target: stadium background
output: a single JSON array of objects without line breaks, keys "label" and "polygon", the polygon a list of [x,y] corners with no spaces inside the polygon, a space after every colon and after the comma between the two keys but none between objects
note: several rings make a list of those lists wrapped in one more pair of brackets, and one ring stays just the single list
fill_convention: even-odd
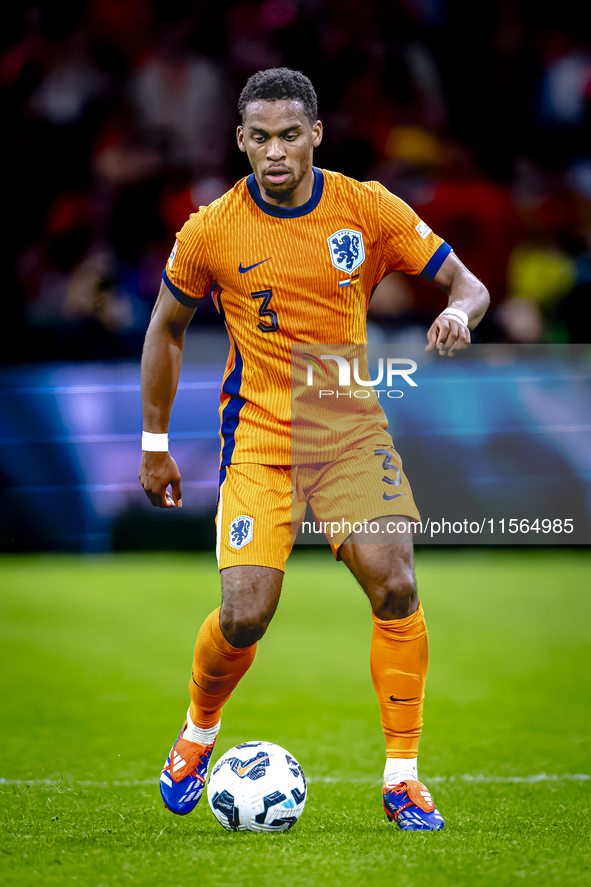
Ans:
[{"label": "stadium background", "polygon": [[[7,135],[1,145],[4,205],[10,209],[2,241],[5,281],[4,320],[12,332],[2,351],[24,360],[124,357],[138,355],[160,273],[177,231],[191,210],[212,200],[250,170],[234,143],[237,95],[251,72],[282,64],[306,71],[316,86],[326,134],[316,162],[360,179],[376,178],[416,207],[490,289],[494,308],[480,334],[488,341],[584,341],[589,316],[591,161],[590,148],[591,36],[577,4],[500,0],[476,6],[463,0],[400,0],[386,3],[349,0],[276,0],[212,3],[184,0],[172,4],[145,0],[65,0],[60,4],[24,1],[7,9],[1,35],[0,80],[3,121]],[[428,321],[441,304],[429,284],[398,281],[373,314],[379,322],[395,328]],[[199,324],[217,324],[212,304],[200,308]]]},{"label": "stadium background", "polygon": [[[210,298],[204,300],[188,335],[182,385],[171,426],[187,492],[184,515],[153,515],[135,480],[139,428],[138,357],[163,267],[177,231],[191,211],[221,194],[249,169],[234,143],[236,97],[249,73],[280,63],[306,71],[316,85],[326,135],[316,163],[362,179],[376,178],[413,205],[490,289],[493,306],[474,339],[494,343],[577,343],[587,341],[591,284],[590,36],[573,3],[494,2],[482,5],[440,0],[386,3],[321,0],[168,4],[143,0],[13,4],[4,19],[0,60],[0,98],[7,135],[0,148],[6,216],[2,241],[5,297],[0,402],[1,499],[0,550],[145,548],[211,546],[216,482],[216,391],[227,351],[227,339]],[[372,299],[370,342],[419,342],[444,301],[439,291],[423,281],[392,274]],[[584,423],[589,398],[571,410],[570,422]],[[590,466],[579,458],[572,469],[588,484]],[[537,423],[527,414],[522,424],[533,446]],[[487,422],[502,433],[502,403]],[[435,459],[442,442],[434,437],[425,457]],[[465,395],[477,402],[477,389]]]}]

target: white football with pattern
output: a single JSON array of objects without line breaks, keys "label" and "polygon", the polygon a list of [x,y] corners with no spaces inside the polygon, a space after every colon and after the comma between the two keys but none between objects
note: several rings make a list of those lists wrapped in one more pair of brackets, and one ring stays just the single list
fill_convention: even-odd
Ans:
[{"label": "white football with pattern", "polygon": [[291,828],[300,817],[306,803],[307,787],[305,776],[297,760],[285,749],[271,742],[259,741],[248,741],[232,748],[219,759],[212,770],[207,789],[208,800],[213,814],[224,828],[231,831],[277,832]]}]

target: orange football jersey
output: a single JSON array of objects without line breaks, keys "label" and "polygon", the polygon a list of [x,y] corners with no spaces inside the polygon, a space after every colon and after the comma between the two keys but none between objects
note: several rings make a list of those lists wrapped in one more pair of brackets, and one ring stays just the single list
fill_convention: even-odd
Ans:
[{"label": "orange football jersey", "polygon": [[[180,231],[162,278],[181,304],[192,307],[210,290],[226,325],[232,343],[221,389],[220,413],[222,445],[221,468],[233,462],[252,462],[273,465],[291,464],[291,346],[295,344],[362,344],[366,342],[366,314],[372,292],[384,275],[394,270],[433,278],[451,250],[410,207],[377,182],[360,183],[340,174],[314,168],[314,186],[310,201],[296,208],[277,207],[263,200],[252,173],[215,202],[193,214]],[[386,433],[387,423],[380,406],[371,421]]]}]

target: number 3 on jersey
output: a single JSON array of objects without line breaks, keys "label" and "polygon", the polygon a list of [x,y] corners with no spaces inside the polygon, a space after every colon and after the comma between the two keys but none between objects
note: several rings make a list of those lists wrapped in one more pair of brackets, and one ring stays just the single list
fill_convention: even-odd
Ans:
[{"label": "number 3 on jersey", "polygon": [[272,296],[272,289],[269,288],[258,292],[251,293],[252,299],[262,299],[262,303],[260,304],[258,313],[261,318],[268,318],[269,322],[267,324],[264,320],[257,324],[258,329],[265,333],[279,331],[279,326],[276,312],[269,307]]}]

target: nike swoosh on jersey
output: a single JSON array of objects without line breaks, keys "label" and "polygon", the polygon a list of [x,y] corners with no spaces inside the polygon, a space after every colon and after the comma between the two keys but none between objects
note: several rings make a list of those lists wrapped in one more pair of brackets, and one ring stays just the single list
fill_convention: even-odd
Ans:
[{"label": "nike swoosh on jersey", "polygon": [[244,268],[240,262],[239,269],[239,273],[243,274],[253,269],[259,265],[268,261],[273,257],[269,257],[265,259]]},{"label": "nike swoosh on jersey", "polygon": [[385,492],[383,495],[384,500],[389,501],[399,497],[405,496],[405,494],[397,494],[390,496],[388,496]]},{"label": "nike swoosh on jersey", "polygon": [[250,763],[243,767],[240,764],[237,769],[238,775],[241,777],[245,776],[253,767],[268,759],[268,756],[264,756],[266,757],[258,758]]}]

